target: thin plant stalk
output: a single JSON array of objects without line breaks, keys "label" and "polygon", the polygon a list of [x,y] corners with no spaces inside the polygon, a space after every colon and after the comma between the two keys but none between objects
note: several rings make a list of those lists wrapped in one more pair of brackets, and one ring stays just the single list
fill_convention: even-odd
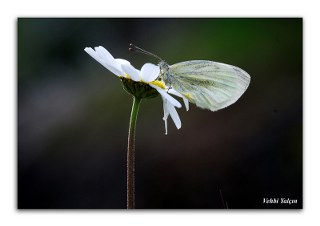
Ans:
[{"label": "thin plant stalk", "polygon": [[130,117],[129,130],[128,139],[127,160],[127,209],[134,209],[135,207],[135,174],[134,176],[135,170],[135,132],[137,117],[141,100],[140,98],[134,97],[133,98],[133,103]]}]

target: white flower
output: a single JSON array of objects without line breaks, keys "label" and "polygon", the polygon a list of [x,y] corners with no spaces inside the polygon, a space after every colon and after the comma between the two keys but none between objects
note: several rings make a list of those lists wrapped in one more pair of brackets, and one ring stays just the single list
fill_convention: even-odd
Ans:
[{"label": "white flower", "polygon": [[163,102],[164,115],[163,119],[165,123],[165,130],[167,135],[167,119],[169,115],[170,115],[178,130],[181,128],[181,121],[175,107],[181,108],[181,104],[175,99],[167,93],[169,93],[183,98],[187,111],[189,108],[189,104],[187,99],[179,93],[171,88],[167,87],[162,81],[157,80],[160,73],[160,67],[150,63],[145,63],[139,71],[131,65],[127,60],[121,59],[115,59],[104,47],[100,46],[93,49],[89,47],[84,49],[87,53],[101,64],[110,71],[119,77],[128,79],[146,84],[158,91],[162,98]]}]

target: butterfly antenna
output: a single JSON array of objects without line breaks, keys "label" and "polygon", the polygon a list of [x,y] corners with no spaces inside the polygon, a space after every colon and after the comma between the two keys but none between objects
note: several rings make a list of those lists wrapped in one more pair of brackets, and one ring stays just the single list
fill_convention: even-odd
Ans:
[{"label": "butterfly antenna", "polygon": [[143,49],[142,49],[139,47],[131,43],[129,45],[129,51],[136,52],[137,52],[151,56],[152,56],[160,60],[161,61],[163,61],[160,57]]}]

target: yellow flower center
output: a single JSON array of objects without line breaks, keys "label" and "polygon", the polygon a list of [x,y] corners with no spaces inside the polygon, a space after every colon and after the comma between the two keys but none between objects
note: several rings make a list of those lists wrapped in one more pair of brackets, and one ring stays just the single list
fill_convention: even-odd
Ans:
[{"label": "yellow flower center", "polygon": [[157,86],[163,89],[165,89],[165,83],[162,81],[156,80],[149,83]]}]

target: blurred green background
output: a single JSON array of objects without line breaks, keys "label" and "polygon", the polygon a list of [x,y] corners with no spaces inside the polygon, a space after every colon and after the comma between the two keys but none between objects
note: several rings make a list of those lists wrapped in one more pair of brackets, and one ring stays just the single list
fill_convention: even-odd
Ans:
[{"label": "blurred green background", "polygon": [[[194,209],[225,208],[221,200],[220,190],[229,208],[302,208],[302,18],[257,19],[247,18],[164,19],[160,18],[92,19],[19,18],[17,22],[18,38],[18,194],[18,209],[94,208],[113,209],[126,208],[126,155],[127,135],[132,99],[122,88],[120,80],[83,51],[84,47],[104,46],[114,57],[128,60],[138,69],[146,62],[158,63],[154,58],[127,51],[130,42],[160,56],[170,64],[194,59],[216,61],[238,66],[251,74],[251,83],[248,89],[236,103],[225,109],[215,112],[200,109],[192,104],[188,113],[182,108],[178,110],[183,126],[177,131],[172,121],[168,121],[168,135],[164,134],[162,101],[160,97],[143,101],[138,118],[136,140],[136,207],[144,209],[161,209],[190,208]],[[291,205],[263,204],[263,198],[286,198],[297,199],[299,203]]]}]

